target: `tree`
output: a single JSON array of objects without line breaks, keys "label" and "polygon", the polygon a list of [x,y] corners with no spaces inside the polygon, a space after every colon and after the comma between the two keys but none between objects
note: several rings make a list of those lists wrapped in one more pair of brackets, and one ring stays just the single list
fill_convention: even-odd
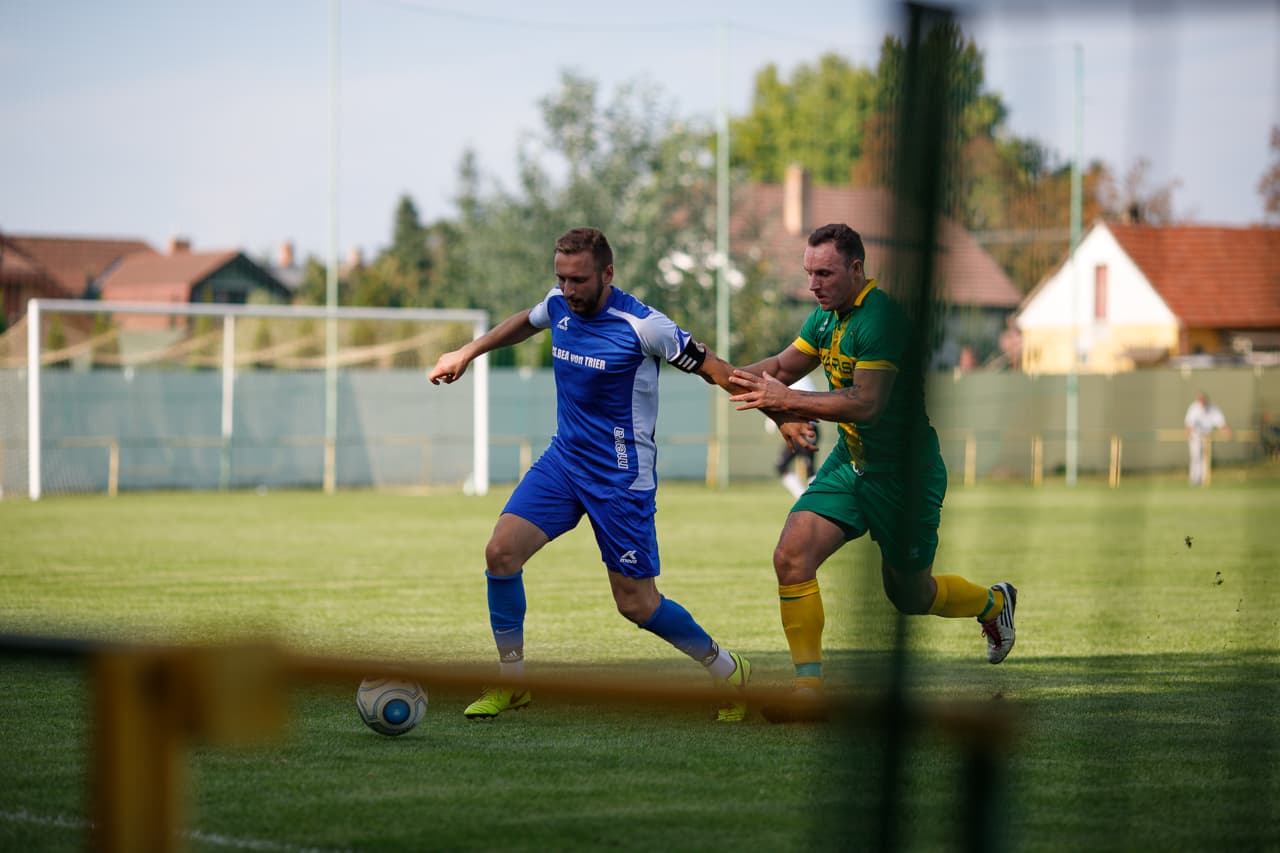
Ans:
[{"label": "tree", "polygon": [[1271,165],[1261,178],[1258,185],[1258,191],[1263,199],[1264,219],[1269,222],[1280,222],[1280,126],[1272,126],[1270,136],[1270,147],[1273,159]]},{"label": "tree", "polygon": [[[68,340],[61,315],[54,313],[50,317],[47,327],[44,349],[46,355],[51,354],[60,354],[68,345]],[[71,364],[70,360],[65,358],[59,358],[48,363],[48,366],[54,368],[69,368]]]},{"label": "tree", "polygon": [[[974,234],[1017,285],[1028,290],[1059,262],[1069,247],[1071,165],[1035,139],[1019,137],[1007,130],[1008,110],[999,95],[986,89],[984,55],[952,22],[929,30],[920,51],[945,61],[951,134],[944,149],[947,163],[942,212]],[[790,161],[806,166],[818,183],[847,183],[864,187],[892,186],[903,134],[898,114],[908,58],[905,44],[894,36],[885,37],[874,72],[857,69],[831,56],[822,57],[815,69],[801,65],[787,81],[772,64],[759,71],[750,113],[734,124],[734,158],[754,180],[777,182]],[[1149,165],[1141,161],[1118,183],[1104,163],[1088,163],[1084,176],[1083,221],[1126,217],[1133,208],[1145,222],[1165,222],[1173,220],[1172,195],[1178,182],[1149,188]],[[797,139],[796,128],[813,138],[827,139],[821,147]],[[818,112],[802,113],[801,104],[823,107]],[[1280,168],[1277,164],[1275,186],[1280,207]]]},{"label": "tree", "polygon": [[[715,322],[715,277],[722,266],[736,297],[732,301],[733,353],[749,360],[757,347],[773,352],[780,334],[769,326],[780,321],[776,313],[759,310],[765,295],[756,264],[744,255],[726,259],[716,257],[714,239],[716,187],[710,130],[677,120],[656,89],[639,83],[623,84],[606,103],[594,81],[566,72],[557,91],[541,100],[542,128],[520,144],[516,185],[511,191],[486,182],[473,153],[465,155],[460,167],[459,220],[448,262],[466,271],[468,303],[501,318],[539,301],[552,284],[553,240],[570,227],[590,224],[606,232],[615,250],[616,283],[706,340],[711,340]],[[519,350],[520,363],[543,363],[545,342],[540,338]]]},{"label": "tree", "polygon": [[732,163],[757,181],[780,183],[789,163],[801,162],[810,172],[815,182],[824,185],[848,184],[851,166],[862,157],[864,127],[872,111],[877,79],[869,70],[855,67],[838,55],[829,53],[820,57],[814,67],[801,64],[788,82],[781,79],[777,67],[772,64],[757,72],[751,112],[732,123]]},{"label": "tree", "polygon": [[97,341],[91,352],[91,364],[95,367],[101,364],[112,366],[119,364],[120,356],[119,331],[114,315],[106,313],[94,314],[90,334],[92,339]]},{"label": "tree", "polygon": [[347,273],[352,305],[364,307],[392,307],[397,308],[414,307],[418,304],[423,281],[420,269],[411,266],[391,249],[379,255],[372,265],[352,267]]},{"label": "tree", "polygon": [[421,224],[416,206],[408,195],[402,195],[395,210],[392,243],[387,253],[397,259],[402,270],[418,278],[423,286],[432,266],[427,240],[427,229]]},{"label": "tree", "polygon": [[1155,187],[1150,185],[1151,163],[1145,158],[1138,158],[1120,180],[1105,169],[1097,189],[1097,197],[1106,219],[1157,225],[1176,222],[1173,206],[1173,194],[1180,185],[1180,181],[1176,179]]},{"label": "tree", "polygon": [[[327,290],[328,286],[327,267],[321,262],[313,257],[309,257],[305,264],[302,282],[295,294],[294,299],[296,304],[304,305],[323,306],[327,304]],[[337,298],[338,304],[349,304],[348,288],[340,277],[338,284],[338,291]]]}]

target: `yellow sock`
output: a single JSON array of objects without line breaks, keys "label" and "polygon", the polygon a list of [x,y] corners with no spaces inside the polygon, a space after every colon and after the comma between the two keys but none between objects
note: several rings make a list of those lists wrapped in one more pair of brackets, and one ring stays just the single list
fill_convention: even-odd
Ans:
[{"label": "yellow sock", "polygon": [[815,679],[821,677],[822,655],[821,637],[825,622],[824,610],[817,578],[797,584],[779,585],[780,610],[782,623],[798,678]]},{"label": "yellow sock", "polygon": [[1000,613],[1004,605],[1003,593],[998,590],[993,590],[979,586],[958,575],[941,575],[934,577],[937,587],[937,594],[929,610],[930,614],[948,618],[979,617],[988,621]]}]

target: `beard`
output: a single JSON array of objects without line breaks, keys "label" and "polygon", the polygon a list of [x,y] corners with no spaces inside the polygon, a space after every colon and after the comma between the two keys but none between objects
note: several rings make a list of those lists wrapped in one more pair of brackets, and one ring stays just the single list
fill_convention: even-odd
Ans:
[{"label": "beard", "polygon": [[604,283],[597,280],[595,284],[588,289],[584,287],[572,297],[566,296],[566,300],[571,310],[576,314],[584,316],[589,316],[597,312],[602,305],[602,298],[605,287]]}]

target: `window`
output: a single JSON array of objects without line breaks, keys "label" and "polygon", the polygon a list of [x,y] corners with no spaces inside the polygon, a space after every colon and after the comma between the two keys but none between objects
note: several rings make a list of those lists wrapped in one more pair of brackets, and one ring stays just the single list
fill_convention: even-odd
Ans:
[{"label": "window", "polygon": [[1108,270],[1105,264],[1095,265],[1094,282],[1094,308],[1093,315],[1095,320],[1105,320],[1107,316],[1107,298]]}]

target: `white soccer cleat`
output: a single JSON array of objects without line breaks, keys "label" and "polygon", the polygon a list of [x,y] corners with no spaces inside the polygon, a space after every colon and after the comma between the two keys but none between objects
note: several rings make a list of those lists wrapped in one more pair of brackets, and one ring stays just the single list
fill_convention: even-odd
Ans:
[{"label": "white soccer cleat", "polygon": [[982,632],[987,642],[987,659],[992,664],[999,664],[1007,657],[1015,642],[1014,616],[1017,594],[1016,588],[1010,583],[1004,582],[992,586],[991,589],[1001,591],[1004,597],[1004,606],[996,617],[987,621],[980,621]]}]

